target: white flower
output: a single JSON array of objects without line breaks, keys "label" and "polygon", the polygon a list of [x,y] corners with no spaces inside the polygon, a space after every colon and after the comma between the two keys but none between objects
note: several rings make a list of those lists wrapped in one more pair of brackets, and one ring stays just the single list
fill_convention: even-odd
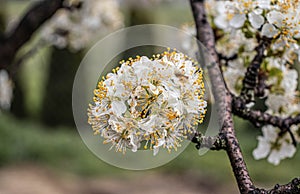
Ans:
[{"label": "white flower", "polygon": [[250,23],[253,27],[257,29],[261,27],[265,20],[263,16],[262,15],[263,11],[262,10],[259,6],[263,7],[263,4],[252,1],[247,0],[243,1],[239,1],[235,0],[237,1],[219,1],[217,2],[213,1],[209,1],[205,4],[211,9],[215,9],[217,11],[215,12],[208,10],[210,15],[213,15],[214,17],[213,21],[217,28],[221,29],[225,31],[230,31],[230,28],[234,28],[237,29],[243,27],[248,18],[250,22]]},{"label": "white flower", "polygon": [[107,89],[107,93],[108,99],[112,107],[112,112],[118,116],[121,116],[127,109],[125,102],[126,98],[127,100],[128,91],[127,93],[123,84],[119,82],[117,74],[113,74],[111,73],[107,76],[108,78],[103,83]]},{"label": "white flower", "polygon": [[270,38],[279,38],[279,40],[284,42],[285,45],[289,47],[291,43],[295,43],[295,39],[296,39],[300,38],[300,29],[299,25],[300,5],[298,1],[294,2],[295,1],[289,1],[283,2],[277,1],[271,10],[266,14],[267,22],[264,26],[263,28],[262,35],[266,36]]},{"label": "white flower", "polygon": [[[265,79],[266,88],[264,90],[268,94],[265,103],[267,107],[267,113],[285,118],[299,113],[300,107],[299,101],[298,80],[298,72],[294,66],[296,60],[300,61],[300,49],[299,45],[300,31],[300,1],[287,1],[281,0],[277,1],[267,0],[233,0],[231,1],[207,1],[209,20],[215,29],[217,35],[216,50],[222,56],[221,60],[223,73],[228,88],[234,95],[239,95],[246,69],[256,55],[255,48],[258,44],[259,36],[264,36],[272,39],[270,46],[266,48],[260,70],[261,79]],[[291,143],[291,139],[287,134],[283,137],[278,137],[278,129],[271,126],[267,126],[263,128],[263,136],[258,137],[259,142],[258,147],[254,152],[255,158],[262,158],[267,157],[271,163],[278,164],[281,159],[292,156],[295,149]],[[292,133],[298,134],[298,129]],[[237,59],[231,57],[237,55]]]},{"label": "white flower", "polygon": [[[217,14],[214,18],[214,22],[217,27],[224,30],[228,29],[230,20],[232,19],[233,15],[233,13],[228,8],[234,5],[233,4],[233,3],[229,1],[218,1],[217,3],[216,1],[214,5],[210,6],[212,10],[213,9],[216,7],[217,13]],[[207,1],[207,4],[212,3],[215,1]]]},{"label": "white flower", "polygon": [[276,35],[278,34],[278,30],[271,24],[268,23],[264,25],[262,29],[262,35],[268,37],[268,38],[272,38]]},{"label": "white flower", "polygon": [[298,72],[296,70],[292,69],[285,69],[287,70],[283,71],[283,78],[280,85],[285,91],[285,95],[290,95],[288,94],[294,95],[298,85]]},{"label": "white flower", "polygon": [[268,97],[265,103],[268,108],[268,112],[275,115],[282,116],[288,116],[297,112],[299,105],[297,98],[298,74],[296,70],[287,67],[287,61],[289,57],[285,55],[281,58],[277,57],[270,57],[266,59],[267,64],[267,68],[270,74],[266,83],[267,85],[271,86],[270,88]]},{"label": "white flower", "polygon": [[274,24],[275,26],[279,28],[283,26],[283,23],[284,17],[283,13],[280,12],[275,10],[273,10],[267,14],[267,19],[270,24]]},{"label": "white flower", "polygon": [[207,102],[203,99],[205,89],[201,70],[189,59],[184,54],[173,51],[162,53],[152,60],[144,56],[131,59],[126,62],[123,61],[121,67],[115,69],[99,82],[97,87],[94,91],[94,95],[93,104],[89,105],[88,114],[88,122],[92,127],[95,133],[101,135],[104,139],[104,143],[111,143],[115,150],[120,152],[125,153],[127,148],[135,152],[144,144],[145,149],[152,149],[155,156],[161,147],[166,148],[168,151],[175,150],[180,147],[182,139],[186,137],[188,133],[193,133],[197,124],[202,123],[206,112]]},{"label": "white flower", "polygon": [[258,147],[253,151],[253,155],[256,160],[268,157],[268,162],[269,162],[275,165],[278,165],[282,159],[289,158],[290,158],[295,154],[296,150],[296,149],[292,144],[291,138],[290,138],[289,134],[286,134],[282,137],[278,137],[279,129],[270,125],[267,125],[262,128],[263,136],[259,136],[258,139]]},{"label": "white flower", "polygon": [[13,94],[13,86],[12,81],[11,81],[7,72],[8,71],[2,70],[0,70],[0,109],[6,109],[6,110],[10,108],[12,98]]},{"label": "white flower", "polygon": [[224,76],[226,83],[226,84],[230,91],[237,95],[240,93],[240,89],[242,88],[242,82],[244,75],[245,77],[246,68],[243,63],[243,60],[239,59],[235,60],[228,63],[228,66],[224,72]]},{"label": "white flower", "polygon": [[[248,19],[253,28],[257,29],[261,27],[264,24],[265,20],[263,16],[262,17],[263,10],[257,7],[264,5],[256,2],[257,1],[244,0],[242,1],[235,1],[231,2],[231,4],[226,7],[228,16],[226,17],[230,19],[229,24],[230,26],[237,29],[243,27],[245,23]],[[225,7],[225,3],[223,3],[224,8]]]},{"label": "white flower", "polygon": [[182,33],[180,33],[180,40],[182,43],[182,48],[184,52],[191,56],[196,55],[194,54],[198,51],[198,47],[196,39],[195,40],[196,34],[196,29],[194,24],[185,24],[181,26],[181,29],[186,32],[186,33],[190,35],[189,37],[186,35]]},{"label": "white flower", "polygon": [[245,14],[235,14],[231,20],[230,21],[230,25],[235,28],[241,28],[244,24],[246,20],[247,19]]},{"label": "white flower", "polygon": [[[239,29],[233,32],[226,34],[221,38],[218,41],[216,45],[216,48],[218,52],[227,57],[231,57],[236,54],[239,54],[240,50],[243,50],[243,57],[248,54],[250,58],[254,50],[257,45],[257,41],[253,38],[246,38],[244,33]],[[235,40],[236,41],[231,41],[231,40]]]},{"label": "white flower", "polygon": [[296,148],[292,144],[282,140],[280,149],[273,149],[270,154],[268,158],[268,162],[269,162],[275,165],[278,165],[282,159],[289,158],[293,157],[296,151]]},{"label": "white flower", "polygon": [[259,0],[256,2],[259,8],[264,9],[270,9],[271,7],[271,0]]},{"label": "white flower", "polygon": [[256,11],[254,9],[254,11],[248,14],[249,20],[252,26],[256,29],[260,28],[264,23],[265,21],[263,16],[259,14],[261,14],[262,13],[258,13],[262,10]]},{"label": "white flower", "polygon": [[[293,134],[297,143],[300,143],[300,125],[292,125],[290,129],[290,130]],[[299,107],[300,109],[300,104]]]},{"label": "white flower", "polygon": [[265,103],[267,107],[268,107],[270,112],[274,114],[274,113],[278,113],[282,111],[282,109],[288,106],[289,102],[289,100],[284,96],[282,95],[270,94],[269,93],[268,98]]}]

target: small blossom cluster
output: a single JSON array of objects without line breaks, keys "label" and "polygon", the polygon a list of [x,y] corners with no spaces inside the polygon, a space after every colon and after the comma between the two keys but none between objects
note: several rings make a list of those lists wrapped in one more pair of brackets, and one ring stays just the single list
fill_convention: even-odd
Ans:
[{"label": "small blossom cluster", "polygon": [[258,160],[258,159],[267,158],[267,161],[272,164],[277,165],[281,162],[280,161],[286,158],[290,158],[294,156],[296,149],[294,145],[292,143],[291,136],[287,133],[280,137],[277,135],[280,133],[280,129],[272,126],[273,125],[267,125],[262,128],[262,131],[263,135],[258,137],[258,144],[257,148],[253,151],[253,154],[254,158]]},{"label": "small blossom cluster", "polygon": [[[254,49],[258,46],[258,42],[263,39],[269,39],[271,43],[269,48],[264,52],[264,57],[259,74],[265,79],[265,104],[267,107],[267,113],[285,118],[300,113],[300,106],[298,86],[298,73],[294,64],[300,62],[300,49],[299,45],[300,37],[300,1],[288,0],[245,0],[213,1],[207,1],[206,6],[211,24],[215,31],[216,37],[216,50],[220,55],[224,76],[227,86],[231,92],[238,96],[241,92],[242,84],[247,68],[257,53]],[[287,133],[279,136],[280,129],[271,125],[267,125],[262,128],[263,135],[258,137],[258,146],[253,152],[255,159],[268,158],[268,162],[278,165],[281,159],[291,157],[295,154],[296,150],[292,143],[291,135]],[[290,130],[296,141],[300,142],[300,126],[294,125]]]},{"label": "small blossom cluster", "polygon": [[[266,67],[266,71],[270,75],[266,83],[271,86],[269,92],[268,96],[265,102],[265,104],[268,108],[266,112],[273,115],[279,116],[284,118],[295,115],[300,113],[300,106],[298,93],[297,89],[298,81],[298,73],[295,69],[291,69],[281,64],[284,59],[280,59],[275,57],[271,57],[266,59],[268,65]],[[289,158],[293,157],[296,152],[296,149],[294,145],[290,134],[287,133],[281,136],[277,135],[280,133],[280,129],[271,125],[267,125],[262,127],[263,135],[258,137],[258,147],[253,151],[253,155],[255,159],[261,159],[267,157],[269,162],[275,164],[273,165],[278,165],[282,159]],[[297,142],[300,142],[300,138],[299,134],[300,130],[300,126],[294,125],[289,129]]]},{"label": "small blossom cluster", "polygon": [[119,9],[119,5],[117,0],[89,0],[87,1],[78,1],[70,2],[67,6],[72,7],[69,9],[65,8],[58,10],[56,14],[46,23],[42,29],[41,33],[42,39],[46,42],[59,48],[65,48],[67,47],[75,51],[81,50],[87,46],[95,37],[99,36],[99,32],[103,32],[110,31],[117,29],[123,26],[123,17]]},{"label": "small blossom cluster", "polygon": [[186,54],[187,52],[189,56],[194,56],[198,50],[198,45],[196,41],[196,29],[194,24],[192,23],[186,23],[182,25],[180,27],[183,32],[186,32],[180,34],[179,39],[182,49]]},{"label": "small blossom cluster", "polygon": [[204,99],[205,89],[203,79],[202,70],[196,66],[196,63],[183,54],[176,51],[167,51],[155,56],[151,59],[145,56],[135,58],[131,58],[127,61],[121,61],[121,66],[115,69],[104,77],[99,82],[97,87],[94,91],[93,103],[89,105],[88,112],[88,122],[92,127],[95,134],[100,134],[104,139],[104,143],[111,143],[117,152],[125,153],[127,148],[134,152],[142,147],[153,150],[154,155],[158,154],[159,148],[165,148],[169,151],[174,150],[181,146],[181,142],[190,134],[194,133],[195,128],[198,124],[203,122],[206,111],[207,102]]},{"label": "small blossom cluster", "polygon": [[233,1],[208,2],[216,4],[217,10],[214,12],[217,14],[214,20],[215,25],[219,28],[224,30],[229,31],[233,29],[242,29],[246,32],[252,34],[250,33],[260,32],[262,36],[265,36],[269,38],[277,38],[287,44],[290,42],[294,43],[296,39],[300,38],[299,24],[300,2],[292,0],[278,0],[274,1],[270,0],[231,0]]}]

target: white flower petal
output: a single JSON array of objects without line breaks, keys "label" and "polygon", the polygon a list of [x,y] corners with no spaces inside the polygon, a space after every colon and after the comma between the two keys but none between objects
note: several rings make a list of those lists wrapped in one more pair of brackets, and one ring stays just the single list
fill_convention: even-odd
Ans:
[{"label": "white flower petal", "polygon": [[127,109],[127,108],[124,102],[122,101],[112,101],[112,109],[114,113],[118,116],[121,116]]},{"label": "white flower petal", "polygon": [[278,165],[280,162],[280,154],[277,150],[273,150],[270,154],[267,160],[269,161],[267,162],[274,164],[274,165]]},{"label": "white flower petal", "polygon": [[222,15],[218,15],[214,20],[215,25],[219,28],[222,29],[227,29],[229,25],[229,23],[227,19]]},{"label": "white flower petal", "polygon": [[124,98],[125,96],[124,97],[125,93],[125,89],[124,85],[118,84],[116,85],[115,85],[114,89],[115,91],[114,96],[121,98]]},{"label": "white flower petal", "polygon": [[263,9],[257,8],[258,9],[254,9],[253,12],[254,13],[258,15],[262,15],[263,13]]},{"label": "white flower petal", "polygon": [[278,34],[278,30],[271,24],[268,23],[264,24],[264,25],[262,29],[262,35],[267,37],[269,38],[273,38],[274,36]]},{"label": "white flower petal", "polygon": [[253,155],[256,160],[261,159],[267,157],[270,151],[271,145],[270,147],[270,143],[267,140],[260,136],[259,138],[258,136],[258,147],[253,151]]},{"label": "white flower petal", "polygon": [[280,156],[282,159],[289,158],[293,157],[296,152],[296,150],[295,146],[290,143],[288,143],[285,141],[283,141],[281,147],[280,152],[279,150]]},{"label": "white flower petal", "polygon": [[153,147],[153,155],[156,156],[157,155],[159,151],[159,147],[155,147],[154,149]]},{"label": "white flower petal", "polygon": [[258,6],[259,7],[263,9],[270,9],[271,7],[271,0],[260,0],[256,1],[256,2]]},{"label": "white flower petal", "polygon": [[264,17],[260,15],[258,15],[253,12],[252,12],[247,16],[249,16],[249,20],[252,26],[257,29],[261,27],[264,22]]},{"label": "white flower petal", "polygon": [[294,94],[295,90],[297,89],[298,83],[298,72],[296,70],[292,69],[288,70],[286,70],[283,75],[284,75],[280,85],[281,85],[281,87],[285,90],[286,94]]},{"label": "white flower petal", "polygon": [[230,26],[234,27],[235,28],[241,28],[244,24],[246,20],[246,15],[244,14],[238,14],[234,15],[232,19],[230,21]]},{"label": "white flower petal", "polygon": [[270,11],[267,15],[267,19],[270,24],[274,24],[275,26],[279,27],[279,28],[283,26],[283,21],[284,17],[282,13],[278,11],[272,10],[274,11]]},{"label": "white flower petal", "polygon": [[269,142],[275,142],[278,136],[278,134],[280,131],[278,128],[271,125],[266,125],[262,127],[262,130],[264,138]]}]

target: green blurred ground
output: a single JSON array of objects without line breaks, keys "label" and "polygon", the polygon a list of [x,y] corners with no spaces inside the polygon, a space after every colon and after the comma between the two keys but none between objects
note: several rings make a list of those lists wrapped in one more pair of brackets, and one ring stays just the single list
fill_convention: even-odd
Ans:
[{"label": "green blurred ground", "polygon": [[[2,114],[0,118],[0,165],[3,167],[7,165],[18,164],[25,162],[31,162],[50,166],[59,171],[63,170],[69,172],[84,176],[96,176],[119,175],[126,176],[130,171],[118,169],[103,162],[94,156],[86,147],[82,141],[76,129],[60,127],[55,130],[49,128],[31,121],[20,121],[8,115]],[[239,119],[236,126],[239,139],[253,180],[258,183],[271,186],[276,182],[283,183],[288,181],[293,177],[299,176],[300,172],[299,164],[300,158],[299,151],[293,159],[283,160],[279,166],[274,166],[268,163],[264,160],[256,161],[252,157],[251,153],[257,142],[256,137],[257,132],[252,129],[251,125],[242,125]],[[199,156],[197,151],[194,147],[194,145],[190,145],[179,157],[167,164],[153,171],[173,173],[181,173],[186,171],[190,171],[203,176],[209,176],[216,180],[227,182],[228,181],[232,182],[231,168],[226,155],[223,151],[216,152],[211,150],[203,156]]]}]

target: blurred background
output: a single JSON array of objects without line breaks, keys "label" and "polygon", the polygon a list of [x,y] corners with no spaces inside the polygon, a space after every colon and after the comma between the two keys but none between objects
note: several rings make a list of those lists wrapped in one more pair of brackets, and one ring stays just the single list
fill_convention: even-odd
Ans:
[{"label": "blurred background", "polygon": [[[132,171],[120,169],[105,163],[92,154],[84,144],[79,135],[75,126],[72,113],[72,88],[74,76],[81,61],[88,49],[100,38],[116,30],[126,26],[151,23],[169,25],[181,28],[183,24],[192,23],[193,20],[188,1],[130,0],[122,0],[117,15],[109,16],[116,19],[115,26],[111,27],[107,25],[105,30],[92,34],[95,38],[84,43],[70,44],[64,42],[57,37],[51,39],[49,34],[42,30],[36,32],[31,40],[18,53],[17,57],[21,59],[20,66],[14,80],[14,94],[10,109],[0,111],[0,194],[30,194],[34,193],[47,194],[110,194],[128,193],[137,194],[166,194],[171,193],[184,194],[207,193],[239,193],[235,182],[227,156],[223,151],[218,152],[210,151],[201,157],[192,144],[176,159],[165,165],[155,169],[143,171]],[[276,183],[286,183],[300,174],[299,162],[300,156],[299,151],[294,158],[283,160],[279,166],[274,166],[265,160],[255,161],[252,156],[252,152],[257,143],[256,137],[260,134],[259,130],[247,122],[236,118],[235,122],[238,136],[253,181],[259,186],[270,188]],[[8,31],[13,28],[24,14],[37,1],[15,0],[0,0],[0,32]],[[39,46],[42,39],[46,44]],[[28,57],[22,59],[28,53]],[[106,20],[102,20],[103,25]]]}]

